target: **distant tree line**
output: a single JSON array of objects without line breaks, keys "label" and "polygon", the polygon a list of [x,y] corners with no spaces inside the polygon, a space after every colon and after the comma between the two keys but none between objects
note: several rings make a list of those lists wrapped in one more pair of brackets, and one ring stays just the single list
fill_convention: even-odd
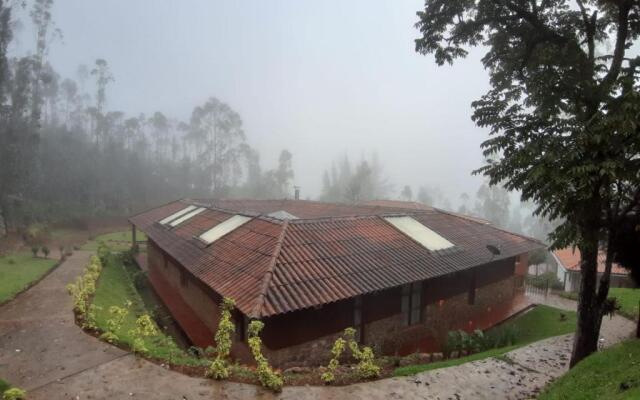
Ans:
[{"label": "distant tree line", "polygon": [[189,121],[180,121],[158,111],[150,115],[131,115],[108,109],[108,88],[116,81],[105,59],[96,60],[92,67],[80,65],[75,77],[61,77],[47,61],[51,43],[59,35],[51,16],[52,0],[34,0],[29,14],[36,33],[34,53],[23,57],[10,57],[7,52],[13,36],[14,21],[12,17],[16,2],[0,0],[0,224],[11,230],[35,221],[49,221],[77,216],[107,214],[119,215],[127,214],[180,197],[228,197],[281,198],[289,196],[294,175],[291,153],[283,149],[276,169],[262,170],[259,152],[248,144],[240,115],[227,104],[213,96],[194,109]]}]

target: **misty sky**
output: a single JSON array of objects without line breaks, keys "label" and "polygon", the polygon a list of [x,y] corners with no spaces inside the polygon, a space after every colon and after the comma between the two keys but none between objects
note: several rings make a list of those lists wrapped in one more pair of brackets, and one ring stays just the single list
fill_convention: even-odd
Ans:
[{"label": "misty sky", "polygon": [[[193,108],[212,95],[228,103],[242,115],[249,143],[260,150],[264,168],[272,168],[281,149],[288,148],[294,155],[295,183],[302,186],[302,197],[319,195],[323,171],[336,156],[346,153],[356,162],[363,154],[377,152],[391,181],[396,184],[395,197],[405,183],[417,188],[421,184],[439,185],[455,205],[461,192],[475,193],[483,178],[469,175],[483,161],[479,145],[486,137],[486,132],[474,126],[470,119],[470,103],[487,89],[488,83],[477,52],[453,67],[437,67],[432,58],[418,55],[414,50],[416,13],[422,6],[422,1],[254,1],[56,0],[53,18],[65,37],[53,44],[49,60],[63,77],[74,77],[78,64],[91,65],[97,57],[108,60],[116,80],[108,90],[108,108],[136,115],[141,112],[148,114],[157,110],[187,121]],[[12,50],[17,53],[32,51],[35,41],[26,26]]]}]

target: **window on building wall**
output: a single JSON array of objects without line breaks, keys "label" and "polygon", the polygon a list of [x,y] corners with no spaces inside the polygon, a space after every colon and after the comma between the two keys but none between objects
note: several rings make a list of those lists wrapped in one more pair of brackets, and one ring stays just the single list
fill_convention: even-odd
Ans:
[{"label": "window on building wall", "polygon": [[468,304],[470,305],[474,305],[475,303],[476,298],[477,282],[476,273],[474,270],[471,275],[470,283],[469,285],[468,300]]},{"label": "window on building wall", "polygon": [[403,318],[403,323],[405,326],[417,324],[421,322],[421,308],[422,286],[422,282],[414,282],[414,283],[402,286],[401,310]]},{"label": "window on building wall", "polygon": [[188,278],[187,273],[183,270],[181,270],[180,275],[180,282],[181,286],[186,287],[188,287]]},{"label": "window on building wall", "polygon": [[362,340],[362,296],[355,297],[354,310],[354,327],[356,330],[356,335],[355,339],[359,342],[363,341]]}]

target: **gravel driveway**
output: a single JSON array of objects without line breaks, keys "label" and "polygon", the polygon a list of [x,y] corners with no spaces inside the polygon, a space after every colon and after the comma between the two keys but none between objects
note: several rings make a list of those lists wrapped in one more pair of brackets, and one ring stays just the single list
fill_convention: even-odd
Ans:
[{"label": "gravel driveway", "polygon": [[[221,382],[189,377],[163,368],[98,340],[84,333],[74,324],[71,301],[64,286],[76,277],[85,266],[91,253],[77,250],[68,260],[35,286],[0,308],[0,377],[17,386],[27,389],[32,400],[43,399],[217,399],[276,398],[297,400],[318,399],[527,399],[532,397],[552,379],[566,372],[571,348],[572,334],[548,339],[513,351],[500,359],[488,359],[423,373],[411,377],[393,378],[341,387],[286,387],[280,395],[276,396],[256,386],[230,382]],[[608,346],[632,335],[636,324],[626,319],[616,316],[603,322],[602,334]],[[544,300],[559,308],[575,309],[575,302],[553,297]]]}]

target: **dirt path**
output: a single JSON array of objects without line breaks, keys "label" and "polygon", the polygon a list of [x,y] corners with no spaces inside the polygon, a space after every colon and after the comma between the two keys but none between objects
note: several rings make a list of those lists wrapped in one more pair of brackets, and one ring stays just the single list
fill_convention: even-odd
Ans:
[{"label": "dirt path", "polygon": [[[63,286],[78,275],[89,258],[89,252],[76,252],[72,257],[37,285],[0,309],[0,377],[29,390],[30,399],[190,399],[244,399],[251,398],[270,399],[276,396],[253,385],[208,380],[189,377],[166,369],[106,344],[82,332],[74,323],[71,311],[72,303]],[[393,378],[342,387],[287,387],[277,398],[294,400],[319,399],[529,399],[547,383],[567,370],[572,340],[571,334],[539,342],[508,353],[504,358],[483,360],[403,378]],[[612,344],[631,335],[635,327],[634,323],[621,317],[604,320],[602,332],[607,344]],[[549,298],[546,302],[568,309],[575,308],[575,303],[564,299]]]}]

